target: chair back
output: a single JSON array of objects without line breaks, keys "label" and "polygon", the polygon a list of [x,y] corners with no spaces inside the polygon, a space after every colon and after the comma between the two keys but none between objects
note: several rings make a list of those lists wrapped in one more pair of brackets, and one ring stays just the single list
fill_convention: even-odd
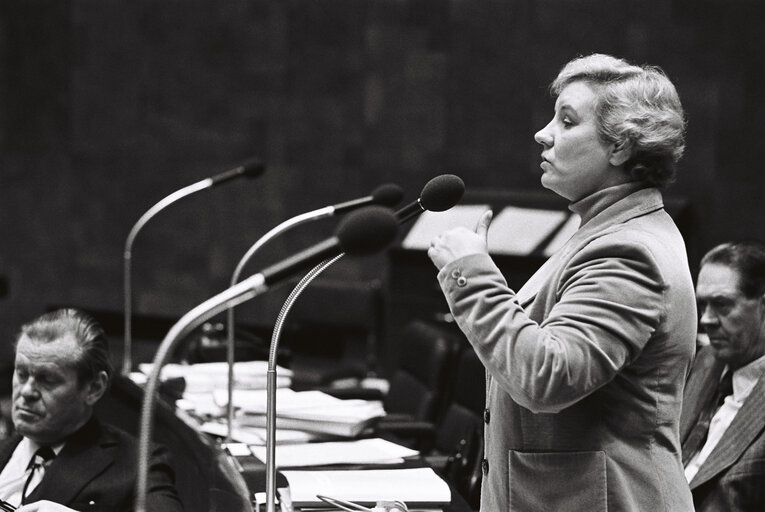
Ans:
[{"label": "chair back", "polygon": [[[175,472],[178,495],[186,512],[252,512],[248,490],[241,475],[220,448],[210,439],[178,416],[170,405],[161,398],[156,402],[153,442],[161,443],[168,449]],[[126,377],[118,376],[113,380],[108,393],[96,404],[95,413],[101,422],[113,424],[138,438],[143,391]]]},{"label": "chair back", "polygon": [[435,448],[438,452],[450,455],[444,471],[446,477],[472,507],[477,508],[480,497],[480,487],[482,474],[481,463],[483,456],[483,411],[485,407],[485,369],[472,348],[466,348],[460,354],[453,386],[452,400],[448,406],[445,413],[436,430]]},{"label": "chair back", "polygon": [[401,349],[398,368],[390,380],[390,388],[384,404],[387,413],[406,415],[417,421],[428,421],[435,422],[440,415],[442,406],[446,400],[447,382],[451,373],[457,343],[450,331],[432,323],[421,320],[414,320],[408,324],[402,332],[402,338],[398,345]]}]

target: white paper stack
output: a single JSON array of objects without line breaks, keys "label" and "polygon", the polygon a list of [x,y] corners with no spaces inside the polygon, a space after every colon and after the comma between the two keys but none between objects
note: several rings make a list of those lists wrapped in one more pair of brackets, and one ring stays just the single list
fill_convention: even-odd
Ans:
[{"label": "white paper stack", "polygon": [[[179,364],[168,364],[163,366],[160,375],[160,380],[164,380],[181,377],[185,380],[187,392],[192,393],[210,392],[215,389],[226,389],[228,385],[228,364],[224,362],[212,362],[187,365]],[[265,389],[268,361],[243,361],[234,363],[234,388],[239,389]],[[293,372],[287,368],[277,367],[277,387],[290,387],[292,380]],[[147,376],[151,373],[153,364],[149,363],[139,364],[139,370]]]},{"label": "white paper stack", "polygon": [[[386,415],[380,401],[352,400],[342,400],[320,391],[308,391],[296,392],[287,388],[276,390],[276,422],[277,430],[282,429],[294,430],[347,437],[354,437],[360,434],[378,418]],[[234,406],[242,412],[235,418],[238,426],[265,427],[267,398],[265,391],[251,390],[237,390],[234,395]],[[223,389],[214,392],[216,401],[226,401],[227,395]]]}]

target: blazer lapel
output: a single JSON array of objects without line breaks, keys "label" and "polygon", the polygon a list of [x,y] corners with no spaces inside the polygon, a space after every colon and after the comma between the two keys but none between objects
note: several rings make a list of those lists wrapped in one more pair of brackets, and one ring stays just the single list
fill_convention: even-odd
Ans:
[{"label": "blazer lapel", "polygon": [[536,296],[543,286],[547,283],[558,268],[561,251],[558,251],[545,262],[526,282],[516,294],[516,299],[521,307],[525,308],[532,303]]},{"label": "blazer lapel", "polygon": [[113,458],[104,448],[111,441],[102,439],[100,433],[100,428],[95,420],[92,420],[70,438],[64,448],[49,466],[41,483],[30,495],[28,501],[45,499],[64,504],[70,503],[81,491],[83,487],[101,473],[114,462]]},{"label": "blazer lapel", "polygon": [[762,413],[765,406],[765,374],[760,379],[726,431],[706,461],[701,466],[697,474],[689,484],[692,489],[699,486],[712,478],[735,463],[757,435],[765,428],[765,418]]}]

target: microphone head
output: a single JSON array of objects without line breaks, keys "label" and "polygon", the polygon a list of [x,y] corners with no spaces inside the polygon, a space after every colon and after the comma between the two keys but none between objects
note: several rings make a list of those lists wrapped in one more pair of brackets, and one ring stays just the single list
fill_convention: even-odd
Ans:
[{"label": "microphone head", "polygon": [[451,174],[443,174],[432,179],[424,186],[420,195],[420,205],[426,210],[437,212],[448,210],[457,204],[463,196],[465,189],[464,181],[458,176]]},{"label": "microphone head", "polygon": [[339,222],[335,234],[344,253],[356,255],[370,254],[384,249],[393,242],[398,230],[398,221],[394,213],[388,209],[380,206],[370,206],[350,213]]},{"label": "microphone head", "polygon": [[253,178],[261,175],[265,170],[265,165],[263,161],[257,158],[251,158],[240,165],[242,175],[249,178]]},{"label": "microphone head", "polygon": [[378,187],[370,194],[372,198],[373,203],[376,204],[392,207],[399,203],[403,197],[403,190],[399,185],[388,183],[390,184],[384,184]]}]

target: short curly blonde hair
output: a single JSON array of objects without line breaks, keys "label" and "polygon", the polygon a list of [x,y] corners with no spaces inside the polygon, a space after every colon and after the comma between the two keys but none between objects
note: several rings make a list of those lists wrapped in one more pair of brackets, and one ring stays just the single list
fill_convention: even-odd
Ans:
[{"label": "short curly blonde hair", "polygon": [[686,122],[683,109],[675,87],[660,68],[653,66],[635,66],[624,60],[603,54],[594,54],[576,58],[565,65],[550,86],[552,96],[558,96],[565,87],[574,82],[582,81],[593,87],[599,97],[595,109],[600,138],[608,143],[614,143],[629,150],[631,155],[625,165],[635,179],[648,185],[663,188],[675,179],[677,164],[684,152]]}]

